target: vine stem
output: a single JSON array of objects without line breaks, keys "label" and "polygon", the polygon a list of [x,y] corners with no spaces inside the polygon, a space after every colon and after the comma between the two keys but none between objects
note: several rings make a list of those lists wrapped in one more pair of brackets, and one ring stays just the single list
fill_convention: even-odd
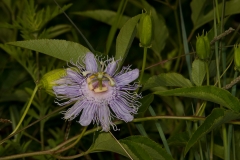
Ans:
[{"label": "vine stem", "polygon": [[34,97],[36,93],[37,92],[40,85],[36,85],[34,89],[30,99],[24,112],[17,126],[16,127],[10,135],[12,135],[17,131],[24,119],[30,107]]},{"label": "vine stem", "polygon": [[142,79],[143,77],[146,64],[147,52],[147,47],[144,47],[144,54],[143,59],[142,68],[139,81],[140,81],[140,84],[142,84]]},{"label": "vine stem", "polygon": [[[20,154],[3,157],[0,157],[1,160],[6,160],[20,158],[33,156],[42,155],[51,155],[55,156],[56,150],[59,148],[61,148],[67,144],[79,138],[79,135],[77,135],[60,144],[54,148],[49,150],[33,152]],[[162,119],[170,119],[183,120],[187,120],[194,121],[199,120],[203,121],[207,118],[203,117],[191,116],[153,116],[155,117],[150,116],[152,117],[137,118],[132,121],[133,122],[141,122],[153,120]],[[101,129],[101,127],[97,127],[84,132],[82,136],[85,136],[93,133],[100,129]],[[240,121],[231,121],[227,123],[240,125]],[[115,124],[118,125],[126,122],[122,121],[116,121]],[[85,155],[87,153],[85,152],[83,153],[81,153],[81,155]],[[0,144],[2,144],[5,139],[1,141]],[[24,129],[28,128],[29,127],[25,127]],[[23,129],[19,131],[16,132],[19,132],[23,130]],[[32,124],[28,125],[31,126],[32,126]],[[59,111],[59,110],[60,109],[56,110]],[[10,138],[10,137],[11,136],[7,137]],[[65,105],[64,107],[66,107]],[[33,123],[35,123],[34,121]]]}]

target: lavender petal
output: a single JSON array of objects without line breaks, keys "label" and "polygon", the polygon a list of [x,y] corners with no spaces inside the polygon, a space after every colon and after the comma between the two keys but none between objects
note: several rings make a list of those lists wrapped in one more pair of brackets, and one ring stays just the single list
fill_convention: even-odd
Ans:
[{"label": "lavender petal", "polygon": [[127,85],[133,81],[138,78],[139,74],[139,70],[137,69],[132,70],[130,71],[117,76],[114,78],[117,83],[117,85]]},{"label": "lavender petal", "polygon": [[85,57],[85,63],[87,72],[88,71],[97,72],[98,68],[98,67],[94,54],[90,52],[88,52]]}]

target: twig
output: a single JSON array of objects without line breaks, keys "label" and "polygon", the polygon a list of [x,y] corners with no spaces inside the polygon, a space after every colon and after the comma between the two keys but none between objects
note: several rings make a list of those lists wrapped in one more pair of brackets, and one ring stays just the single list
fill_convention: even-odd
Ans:
[{"label": "twig", "polygon": [[215,37],[214,38],[210,43],[210,45],[212,45],[217,41],[222,38],[226,36],[235,30],[236,29],[234,29],[230,27],[230,28],[221,34]]},{"label": "twig", "polygon": [[224,85],[223,89],[229,89],[239,82],[240,80],[240,76],[238,76],[238,77],[225,86]]}]

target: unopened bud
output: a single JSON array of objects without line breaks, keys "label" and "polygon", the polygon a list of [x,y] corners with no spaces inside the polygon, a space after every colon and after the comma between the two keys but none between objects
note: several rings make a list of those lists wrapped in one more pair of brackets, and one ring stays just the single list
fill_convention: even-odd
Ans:
[{"label": "unopened bud", "polygon": [[41,86],[48,94],[53,95],[54,95],[53,88],[55,85],[56,87],[56,83],[55,81],[60,79],[62,77],[66,75],[66,69],[57,69],[53,70],[45,74],[40,81],[40,84]]},{"label": "unopened bud", "polygon": [[236,70],[240,71],[240,46],[238,45],[234,45],[234,55],[235,69],[238,69]]},{"label": "unopened bud", "polygon": [[196,47],[196,51],[199,58],[203,60],[205,60],[209,58],[210,56],[211,51],[209,39],[208,39],[207,35],[204,35],[204,32],[202,35],[197,37]]},{"label": "unopened bud", "polygon": [[151,47],[152,37],[152,22],[151,15],[150,15],[146,13],[142,13],[140,20],[139,26],[139,30],[140,46],[143,47]]}]

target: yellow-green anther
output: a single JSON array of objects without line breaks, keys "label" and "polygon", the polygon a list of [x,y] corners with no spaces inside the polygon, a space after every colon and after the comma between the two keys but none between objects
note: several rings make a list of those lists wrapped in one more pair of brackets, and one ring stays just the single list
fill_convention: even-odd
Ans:
[{"label": "yellow-green anther", "polygon": [[90,71],[86,71],[82,72],[82,74],[84,77],[88,76],[86,75],[93,72]]},{"label": "yellow-green anther", "polygon": [[234,45],[234,57],[235,67],[239,72],[240,70],[240,46],[238,45]]},{"label": "yellow-green anther", "polygon": [[112,86],[116,85],[115,84],[114,80],[107,74],[104,74],[105,77],[109,80],[109,84]]},{"label": "yellow-green anther", "polygon": [[66,75],[66,69],[56,69],[54,70],[53,70],[45,74],[40,81],[40,84],[41,86],[48,94],[53,95],[54,95],[53,89],[52,89],[55,85],[56,87],[56,83],[55,81],[60,79],[62,77]]},{"label": "yellow-green anther", "polygon": [[203,60],[205,60],[209,58],[210,56],[211,51],[209,39],[208,39],[207,35],[204,35],[204,32],[202,35],[197,37],[196,48],[196,52],[199,58]]},{"label": "yellow-green anther", "polygon": [[152,22],[151,15],[147,13],[142,13],[139,24],[139,30],[140,46],[143,47],[151,47],[152,37]]}]

